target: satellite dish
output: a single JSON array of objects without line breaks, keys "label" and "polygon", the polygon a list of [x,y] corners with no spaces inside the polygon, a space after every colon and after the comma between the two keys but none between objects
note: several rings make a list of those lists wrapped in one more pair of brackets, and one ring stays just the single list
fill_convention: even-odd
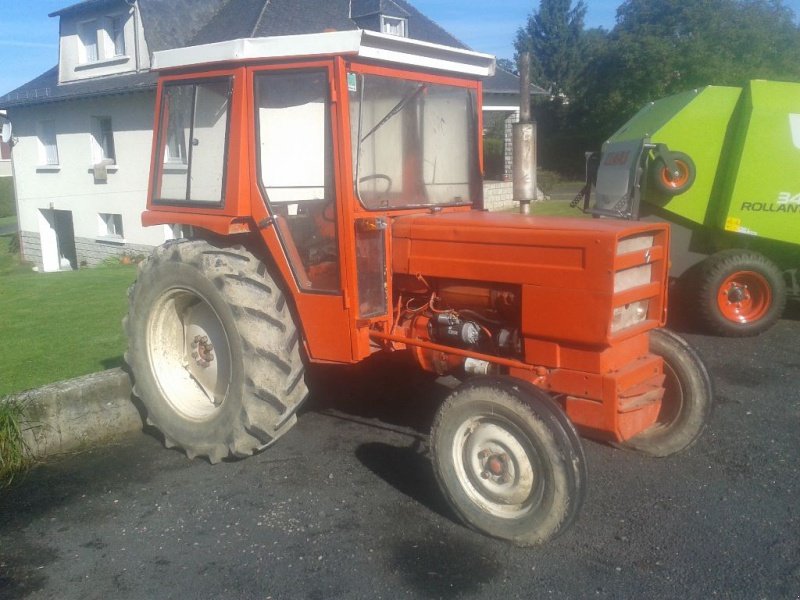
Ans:
[{"label": "satellite dish", "polygon": [[12,124],[9,122],[3,122],[2,129],[0,134],[0,138],[2,142],[7,144],[11,142],[12,138]]}]

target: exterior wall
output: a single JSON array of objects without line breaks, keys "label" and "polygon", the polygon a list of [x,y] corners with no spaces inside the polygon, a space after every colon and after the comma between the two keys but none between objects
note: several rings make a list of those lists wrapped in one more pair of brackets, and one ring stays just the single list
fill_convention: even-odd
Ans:
[{"label": "exterior wall", "polygon": [[[60,21],[59,68],[59,82],[61,83],[136,71],[150,68],[149,55],[138,9],[124,6],[105,12],[99,12],[95,15],[63,16]],[[94,62],[81,61],[80,51],[81,43],[79,33],[80,24],[94,20],[99,26],[104,18],[126,17],[124,28],[125,52],[124,56],[102,55]]]},{"label": "exterior wall", "polygon": [[[172,237],[169,229],[164,227],[141,228],[140,217],[146,201],[155,96],[152,91],[11,109],[9,117],[13,120],[18,141],[13,153],[17,199],[18,218],[24,258],[39,265],[40,269],[53,270],[53,260],[44,260],[52,251],[54,235],[47,225],[53,220],[54,211],[71,211],[78,265],[92,266],[110,255],[142,253]],[[92,119],[96,116],[111,117],[117,164],[109,166],[106,181],[96,180],[92,163]],[[59,162],[58,167],[42,166],[41,151],[37,133],[38,122],[45,119],[55,121]],[[103,233],[101,214],[120,214],[124,237],[111,237]]]}]

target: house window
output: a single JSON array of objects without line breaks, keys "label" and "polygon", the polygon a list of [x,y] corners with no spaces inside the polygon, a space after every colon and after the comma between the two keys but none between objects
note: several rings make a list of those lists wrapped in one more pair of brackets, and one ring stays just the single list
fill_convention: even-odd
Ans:
[{"label": "house window", "polygon": [[124,32],[127,15],[113,17],[107,17],[99,21],[95,20],[78,23],[79,53],[79,60],[81,64],[91,63],[125,56],[126,49]]},{"label": "house window", "polygon": [[55,123],[53,120],[41,121],[39,127],[39,135],[38,135],[40,151],[40,163],[44,165],[58,165],[59,161]]},{"label": "house window", "polygon": [[80,42],[80,63],[87,63],[96,62],[98,59],[98,46],[97,25],[96,21],[87,21],[78,24],[78,34]]},{"label": "house window", "polygon": [[98,164],[104,162],[107,164],[116,164],[116,159],[114,141],[113,137],[112,122],[110,117],[93,117],[92,122],[92,144],[93,164]]},{"label": "house window", "polygon": [[385,16],[381,16],[381,31],[384,33],[401,37],[407,37],[407,20],[403,18]]},{"label": "house window", "polygon": [[103,237],[119,238],[119,239],[123,238],[122,216],[119,214],[101,213],[98,215],[99,231],[99,235]]},{"label": "house window", "polygon": [[109,21],[108,32],[113,50],[113,56],[117,57],[125,55],[125,44],[124,33],[125,17],[119,16],[118,17],[110,18]]}]

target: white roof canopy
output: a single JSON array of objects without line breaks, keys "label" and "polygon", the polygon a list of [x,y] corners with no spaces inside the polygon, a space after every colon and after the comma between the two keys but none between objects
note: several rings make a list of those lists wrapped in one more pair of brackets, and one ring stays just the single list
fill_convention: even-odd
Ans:
[{"label": "white roof canopy", "polygon": [[421,67],[482,77],[492,76],[495,71],[495,56],[364,30],[241,39],[155,52],[151,69],[160,70],[227,62],[239,62],[263,59],[296,58],[332,55],[349,55],[401,65]]}]

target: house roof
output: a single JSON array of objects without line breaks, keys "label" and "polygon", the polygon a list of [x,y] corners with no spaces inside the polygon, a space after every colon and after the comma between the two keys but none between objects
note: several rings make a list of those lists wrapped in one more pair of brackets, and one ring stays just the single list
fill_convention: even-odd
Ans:
[{"label": "house roof", "polygon": [[[333,29],[341,31],[358,29],[358,25],[350,16],[351,0],[137,0],[149,51],[153,52],[243,38],[315,33]],[[53,68],[17,89],[0,98],[0,105],[4,108],[91,96],[134,91],[154,86],[156,75],[149,73],[115,75],[58,85],[58,68]],[[406,0],[352,0],[360,11],[391,4],[392,12],[401,11],[407,15],[409,38],[464,49],[470,48],[424,15]],[[491,93],[510,93],[519,87],[518,78],[498,68],[497,74],[484,80],[484,91]],[[49,16],[63,16],[92,11],[107,6],[124,5],[127,0],[85,0],[54,12]]]}]

